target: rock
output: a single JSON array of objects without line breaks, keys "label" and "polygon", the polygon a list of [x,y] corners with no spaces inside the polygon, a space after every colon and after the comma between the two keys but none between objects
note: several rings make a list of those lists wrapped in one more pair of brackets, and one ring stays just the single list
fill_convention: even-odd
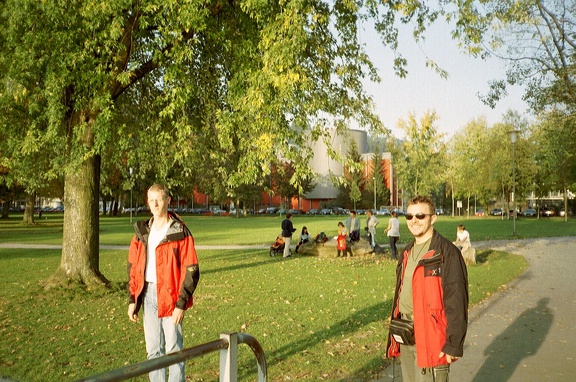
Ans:
[{"label": "rock", "polygon": [[471,265],[476,264],[476,251],[474,247],[469,247],[467,248],[462,250],[462,255],[464,259],[466,265]]},{"label": "rock", "polygon": [[[314,243],[314,241],[303,244],[299,247],[298,254],[301,255],[307,255],[323,257],[337,257],[336,239],[333,237],[329,237],[325,243],[321,244]],[[348,242],[348,246],[352,252],[352,256],[360,256],[370,254],[372,250],[369,243],[366,239],[362,238],[357,242],[352,243]],[[350,251],[346,254],[350,257]]]}]

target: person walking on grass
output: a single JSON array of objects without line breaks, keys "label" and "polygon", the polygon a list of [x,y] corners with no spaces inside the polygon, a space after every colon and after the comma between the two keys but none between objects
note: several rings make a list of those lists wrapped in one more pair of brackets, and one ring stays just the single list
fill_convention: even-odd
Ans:
[{"label": "person walking on grass", "polygon": [[374,253],[376,244],[375,241],[376,231],[376,227],[379,223],[379,221],[373,214],[372,210],[367,210],[366,213],[367,214],[366,229],[368,232],[370,237],[369,237],[371,249],[371,253]]},{"label": "person walking on grass", "polygon": [[292,235],[296,230],[293,226],[291,221],[292,213],[288,212],[285,219],[281,223],[282,232],[282,236],[284,240],[285,245],[283,255],[283,259],[291,256],[290,248],[290,244]]},{"label": "person walking on grass", "polygon": [[434,228],[436,218],[434,204],[427,196],[417,196],[408,203],[406,217],[409,230],[414,236],[414,241],[405,247],[398,261],[396,273],[396,286],[390,320],[402,319],[412,321],[414,342],[406,341],[400,333],[393,333],[393,328],[389,330],[386,352],[388,358],[400,358],[402,373],[402,381],[407,382],[447,382],[451,364],[462,357],[468,322],[468,288],[467,269],[459,250],[453,243],[439,234]]},{"label": "person walking on grass", "polygon": [[[181,219],[167,210],[171,199],[168,191],[163,185],[155,184],[147,192],[148,205],[153,216],[149,220],[136,222],[135,227],[136,232],[130,244],[128,263],[129,280],[128,285],[130,295],[128,309],[129,320],[137,323],[139,309],[143,307],[144,317],[143,321],[146,347],[148,360],[184,349],[182,326],[186,310],[193,306],[193,295],[199,281],[200,274],[193,236]],[[184,362],[169,366],[169,382],[185,382]],[[166,382],[166,369],[159,369],[149,373],[150,382]]]},{"label": "person walking on grass", "polygon": [[391,218],[389,220],[388,225],[384,232],[389,238],[390,247],[391,251],[391,255],[392,259],[397,260],[397,247],[396,245],[399,239],[400,235],[400,223],[397,217],[397,212],[392,210],[391,214]]}]

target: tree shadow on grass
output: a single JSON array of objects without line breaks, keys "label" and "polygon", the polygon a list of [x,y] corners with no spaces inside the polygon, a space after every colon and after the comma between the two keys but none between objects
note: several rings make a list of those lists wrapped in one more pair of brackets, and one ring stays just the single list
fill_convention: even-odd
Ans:
[{"label": "tree shadow on grass", "polygon": [[484,352],[487,356],[486,360],[471,382],[498,381],[508,381],[516,369],[523,359],[534,355],[544,341],[553,323],[554,315],[550,308],[548,308],[549,298],[542,298],[536,307],[525,310],[508,328],[495,338],[490,345],[486,348]]},{"label": "tree shadow on grass", "polygon": [[391,301],[387,300],[358,311],[351,315],[347,318],[335,323],[326,329],[315,333],[300,341],[287,343],[283,346],[269,352],[269,366],[274,364],[279,360],[281,361],[312,348],[318,344],[331,339],[341,339],[343,335],[355,333],[358,329],[371,323],[381,321],[383,317],[387,317],[388,313],[391,309]]}]

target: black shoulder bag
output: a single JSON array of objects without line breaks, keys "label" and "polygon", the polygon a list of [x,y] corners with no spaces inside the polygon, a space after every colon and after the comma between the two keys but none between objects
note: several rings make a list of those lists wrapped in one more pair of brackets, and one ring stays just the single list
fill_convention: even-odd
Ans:
[{"label": "black shoulder bag", "polygon": [[389,328],[389,332],[392,336],[396,342],[405,345],[415,345],[414,330],[414,325],[413,321],[399,318],[393,318],[390,322]]}]

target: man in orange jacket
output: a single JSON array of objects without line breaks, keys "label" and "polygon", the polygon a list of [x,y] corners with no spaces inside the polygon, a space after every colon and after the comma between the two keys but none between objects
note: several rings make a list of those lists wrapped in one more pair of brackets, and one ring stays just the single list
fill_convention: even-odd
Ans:
[{"label": "man in orange jacket", "polygon": [[[149,188],[147,195],[150,209],[153,217],[146,221],[140,221],[135,224],[136,231],[130,246],[128,264],[129,283],[128,284],[130,297],[128,309],[129,320],[137,322],[139,309],[143,306],[144,312],[144,328],[148,360],[183,349],[182,323],[186,310],[193,305],[193,295],[199,280],[199,267],[192,234],[179,217],[167,210],[171,199],[168,191],[163,185],[155,184]],[[184,362],[169,366],[169,382],[185,382]],[[149,373],[151,382],[166,382],[166,369],[161,369]]]},{"label": "man in orange jacket", "polygon": [[463,355],[463,346],[467,330],[468,310],[468,290],[467,269],[459,250],[447,239],[442,236],[433,228],[436,218],[434,203],[427,197],[417,196],[408,203],[406,216],[408,228],[414,236],[414,241],[405,247],[399,259],[396,272],[397,280],[391,318],[413,321],[415,344],[403,343],[402,337],[389,334],[387,348],[387,356],[393,358],[400,357],[402,369],[402,381],[407,382],[448,382],[449,366]]}]

